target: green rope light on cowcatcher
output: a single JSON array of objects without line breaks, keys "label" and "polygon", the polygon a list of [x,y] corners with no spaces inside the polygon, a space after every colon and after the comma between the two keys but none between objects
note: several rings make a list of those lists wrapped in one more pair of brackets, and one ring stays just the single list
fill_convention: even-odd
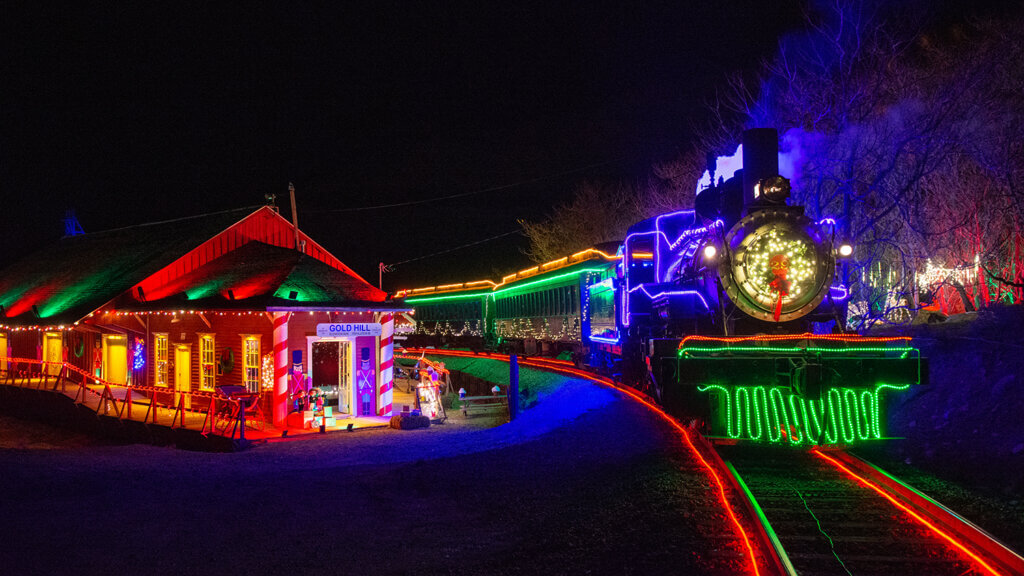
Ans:
[{"label": "green rope light on cowcatcher", "polygon": [[714,384],[697,388],[701,392],[715,391],[724,395],[726,434],[729,438],[777,443],[787,443],[795,446],[804,444],[815,445],[823,438],[825,444],[850,444],[860,441],[881,439],[881,408],[880,395],[886,390],[905,390],[910,386],[881,384],[872,389],[830,388],[821,400],[809,400],[791,392],[788,387],[774,386],[742,386],[728,387]]}]

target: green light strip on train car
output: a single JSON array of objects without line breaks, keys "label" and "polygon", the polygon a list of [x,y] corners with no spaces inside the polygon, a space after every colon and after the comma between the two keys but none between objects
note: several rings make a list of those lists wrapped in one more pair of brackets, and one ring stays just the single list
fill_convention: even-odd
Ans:
[{"label": "green light strip on train car", "polygon": [[518,284],[490,292],[491,291],[476,292],[472,294],[460,294],[440,296],[430,296],[405,298],[404,301],[411,304],[422,303],[428,303],[446,300],[472,298],[478,298],[484,296],[496,296],[508,292],[553,283],[563,279],[584,274],[602,272],[606,268],[587,268],[566,273],[548,278],[544,278],[523,284]]},{"label": "green light strip on train car", "polygon": [[845,388],[832,388],[827,391],[823,400],[809,400],[792,393],[788,387],[744,386],[727,387],[719,385],[697,386],[700,392],[714,391],[724,395],[726,433],[729,438],[796,445],[817,444],[822,437],[826,444],[850,444],[861,441],[882,439],[880,396],[885,389],[904,390],[910,386],[881,384],[873,390]]},{"label": "green light strip on train car", "polygon": [[460,294],[440,296],[422,297],[417,297],[405,298],[403,302],[410,303],[427,303],[446,300],[473,298],[478,298],[491,295],[490,291],[477,292],[469,294]]}]

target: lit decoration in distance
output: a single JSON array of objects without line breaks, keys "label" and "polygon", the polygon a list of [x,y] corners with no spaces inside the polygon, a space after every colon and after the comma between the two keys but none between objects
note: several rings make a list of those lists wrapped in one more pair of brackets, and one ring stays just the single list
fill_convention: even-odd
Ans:
[{"label": "lit decoration in distance", "polygon": [[973,264],[951,267],[939,267],[933,265],[931,259],[927,259],[925,271],[917,276],[919,290],[924,290],[945,282],[954,282],[965,286],[974,283],[977,279],[977,272],[980,266],[980,256],[976,254]]},{"label": "lit decoration in distance", "polygon": [[141,338],[137,337],[134,339],[133,360],[133,369],[137,371],[143,369],[145,364],[145,341]]}]

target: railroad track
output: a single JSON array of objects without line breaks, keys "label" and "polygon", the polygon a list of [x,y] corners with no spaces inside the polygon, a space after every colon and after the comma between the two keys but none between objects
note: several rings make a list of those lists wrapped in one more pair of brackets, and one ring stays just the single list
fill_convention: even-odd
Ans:
[{"label": "railroad track", "polygon": [[810,575],[967,575],[971,574],[1006,575],[1024,574],[1024,560],[972,524],[866,462],[842,451],[819,451],[801,452],[757,446],[718,446],[717,451],[751,502],[754,515],[760,517],[767,538],[779,556],[781,570],[791,574]]},{"label": "railroad track", "polygon": [[[853,455],[837,450],[796,451],[785,447],[754,445],[711,445],[695,431],[689,431],[644,394],[600,376],[573,367],[571,363],[540,358],[521,359],[519,364],[583,378],[615,388],[648,406],[678,428],[695,457],[707,468],[721,492],[717,504],[702,500],[700,506],[716,519],[706,529],[709,534],[721,531],[713,525],[733,522],[744,543],[748,563],[744,571],[753,574],[825,575],[852,576],[953,575],[1024,576],[1024,559],[973,524],[879,469]],[[506,355],[423,349],[425,353],[509,360]],[[727,491],[747,496],[748,518],[730,505]],[[753,522],[760,537],[749,537],[743,526]]]}]

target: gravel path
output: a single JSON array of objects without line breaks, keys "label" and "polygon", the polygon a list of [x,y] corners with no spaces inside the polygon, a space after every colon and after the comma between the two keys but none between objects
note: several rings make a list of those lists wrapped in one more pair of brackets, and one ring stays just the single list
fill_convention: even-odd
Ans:
[{"label": "gravel path", "polygon": [[499,426],[485,418],[454,418],[447,424],[417,431],[371,430],[268,444],[237,454],[205,454],[148,446],[78,446],[68,449],[0,449],[0,565],[7,574],[333,574],[565,574],[737,573],[744,566],[738,545],[713,500],[706,476],[694,466],[676,431],[618,393],[580,380],[569,380],[514,422]]}]

